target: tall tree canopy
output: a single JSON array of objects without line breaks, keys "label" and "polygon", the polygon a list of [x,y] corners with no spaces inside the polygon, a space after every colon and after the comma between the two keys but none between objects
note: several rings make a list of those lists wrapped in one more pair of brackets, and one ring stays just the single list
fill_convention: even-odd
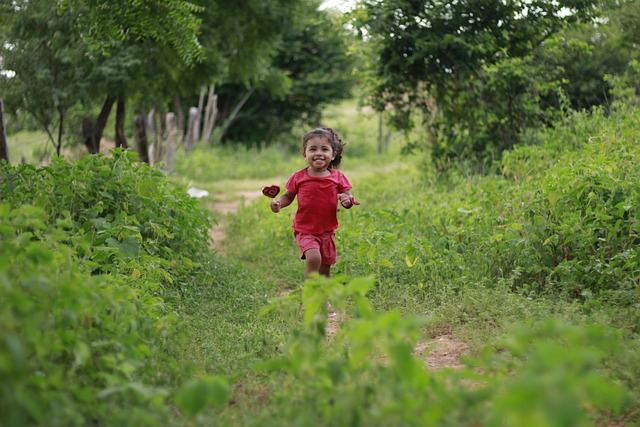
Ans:
[{"label": "tall tree canopy", "polygon": [[[77,18],[78,30],[93,49],[108,49],[126,39],[149,39],[162,44],[172,45],[183,60],[190,63],[202,58],[202,49],[197,37],[200,23],[200,19],[196,14],[201,8],[190,2],[182,0],[149,0],[141,1],[119,0],[59,0],[59,9],[61,13],[69,11]],[[13,3],[28,3],[30,0],[21,0]]]},{"label": "tall tree canopy", "polygon": [[[355,39],[354,35],[346,31],[341,22],[340,17],[325,10],[319,10],[314,2],[310,2],[305,6],[306,10],[284,35],[276,55],[271,64],[271,74],[265,74],[262,81],[257,82],[258,89],[248,101],[242,113],[230,128],[228,134],[229,139],[259,146],[277,141],[286,135],[297,125],[310,127],[321,124],[322,111],[328,105],[350,97],[354,83],[353,68],[353,59],[348,53],[350,39]],[[231,105],[238,92],[237,85],[229,85],[221,87],[222,95],[223,119],[225,112],[225,104]]]},{"label": "tall tree canopy", "polygon": [[375,47],[377,56],[372,103],[379,110],[392,108],[397,126],[409,126],[411,111],[421,111],[432,132],[436,158],[467,155],[486,156],[513,147],[528,126],[537,124],[545,118],[539,102],[559,87],[558,70],[553,68],[538,55],[540,47],[568,23],[588,20],[595,10],[595,2],[591,0],[530,1],[526,0],[463,0],[454,2],[441,0],[362,0],[354,15],[356,24]]},{"label": "tall tree canopy", "polygon": [[545,44],[541,52],[546,51],[545,58],[561,70],[562,85],[568,101],[572,108],[578,110],[585,109],[590,110],[595,106],[601,106],[608,111],[614,97],[615,90],[613,81],[609,76],[630,76],[625,85],[630,83],[640,89],[640,83],[633,65],[640,57],[637,46],[640,41],[640,0],[609,2],[603,6],[599,19],[589,22],[585,22],[562,31],[552,40]]},{"label": "tall tree canopy", "polygon": [[217,87],[228,84],[240,88],[239,94],[258,88],[281,94],[288,83],[286,72],[273,65],[273,58],[281,52],[284,35],[297,25],[309,7],[317,8],[319,1],[293,0],[195,0],[191,2],[176,0],[127,1],[123,0],[63,0],[56,2],[41,0],[17,0],[0,5],[0,54],[3,69],[13,71],[0,76],[0,83],[7,98],[7,109],[11,112],[27,112],[36,116],[41,126],[50,127],[56,122],[59,130],[58,149],[69,110],[81,108],[86,114],[97,115],[84,139],[98,141],[112,105],[123,106],[126,100],[135,101],[133,111],[143,112],[157,106],[160,110],[177,109],[181,98],[186,106],[194,105],[203,86],[215,83]]},{"label": "tall tree canopy", "polygon": [[[58,153],[61,145],[69,110],[76,105],[84,105],[88,115],[92,114],[96,105],[103,105],[97,121],[85,132],[98,141],[111,108],[115,101],[122,107],[132,88],[139,86],[139,76],[148,54],[159,46],[171,46],[181,60],[188,63],[202,58],[202,50],[196,36],[200,20],[194,15],[199,8],[187,2],[175,0],[157,0],[141,2],[86,0],[65,0],[58,2],[43,0],[14,0],[10,4],[4,3],[0,9],[0,56],[5,72],[0,80],[10,112],[31,114],[56,142]],[[97,151],[93,144],[87,144],[91,153]],[[54,126],[57,130],[57,139],[52,135]]]}]

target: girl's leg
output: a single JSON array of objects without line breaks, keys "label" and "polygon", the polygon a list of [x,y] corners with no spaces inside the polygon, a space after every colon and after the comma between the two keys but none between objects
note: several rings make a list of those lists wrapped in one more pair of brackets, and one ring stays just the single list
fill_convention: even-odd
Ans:
[{"label": "girl's leg", "polygon": [[[305,274],[304,272],[305,281],[311,273],[318,273],[323,276],[330,277],[330,273],[331,265],[322,263],[322,255],[318,249],[310,249],[305,252]],[[332,318],[337,316],[337,313],[331,308],[331,304],[327,300],[326,304],[328,309],[328,316]]]},{"label": "girl's leg", "polygon": [[[331,265],[329,264],[321,264],[319,272],[322,276],[329,278],[330,276]],[[333,310],[329,301],[326,302],[326,306],[328,309],[328,315],[331,319],[332,318],[337,316],[337,313]]]},{"label": "girl's leg", "polygon": [[319,274],[328,278],[332,275],[330,273],[331,267],[331,265],[329,264],[321,264],[320,268],[319,269]]},{"label": "girl's leg", "polygon": [[309,249],[304,253],[305,257],[305,270],[304,275],[305,281],[309,277],[311,273],[321,273],[322,259],[321,253],[320,253],[319,249]]}]

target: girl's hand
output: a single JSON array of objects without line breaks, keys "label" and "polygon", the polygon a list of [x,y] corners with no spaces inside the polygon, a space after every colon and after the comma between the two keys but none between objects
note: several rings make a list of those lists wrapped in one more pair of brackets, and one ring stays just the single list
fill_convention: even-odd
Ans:
[{"label": "girl's hand", "polygon": [[341,204],[345,209],[349,209],[353,206],[356,205],[360,205],[360,202],[355,201],[354,196],[347,192],[344,193],[339,193],[338,196],[339,201]]},{"label": "girl's hand", "polygon": [[281,208],[281,206],[280,201],[277,201],[275,200],[270,202],[270,207],[273,212],[276,213],[280,212]]}]

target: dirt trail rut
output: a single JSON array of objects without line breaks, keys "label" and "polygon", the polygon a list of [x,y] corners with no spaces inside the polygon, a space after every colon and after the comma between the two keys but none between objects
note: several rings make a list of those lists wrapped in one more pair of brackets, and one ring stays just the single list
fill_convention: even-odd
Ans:
[{"label": "dirt trail rut", "polygon": [[213,224],[213,225],[209,233],[213,240],[213,247],[220,252],[222,251],[224,241],[226,237],[225,227],[226,223],[225,219],[227,215],[237,212],[240,207],[253,201],[263,196],[260,190],[251,190],[249,191],[240,191],[231,195],[224,196],[221,201],[211,203],[208,207],[212,212],[217,213],[216,218],[219,224]]}]

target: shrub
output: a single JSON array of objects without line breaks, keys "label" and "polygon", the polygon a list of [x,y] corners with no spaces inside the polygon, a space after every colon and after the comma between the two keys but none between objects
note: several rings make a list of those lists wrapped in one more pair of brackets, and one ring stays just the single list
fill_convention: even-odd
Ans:
[{"label": "shrub", "polygon": [[88,424],[135,425],[157,425],[167,412],[160,406],[167,392],[149,382],[166,352],[160,336],[175,333],[175,317],[168,313],[160,316],[162,301],[130,286],[125,277],[109,276],[91,276],[85,268],[78,267],[78,260],[72,248],[67,245],[65,232],[46,225],[47,215],[43,209],[26,205],[13,209],[6,204],[0,204],[0,215],[2,219],[0,257],[0,424],[8,426],[39,425],[79,426]]},{"label": "shrub", "polygon": [[64,241],[76,250],[79,261],[94,274],[112,274],[119,273],[147,279],[146,284],[156,283],[164,287],[157,292],[176,290],[189,280],[194,269],[207,262],[210,218],[182,189],[171,187],[163,174],[145,164],[136,164],[137,154],[116,149],[112,151],[113,157],[89,156],[72,164],[59,157],[54,159],[51,165],[40,168],[28,165],[0,169],[0,198],[13,207],[29,204],[43,209],[45,223],[63,229],[69,237]]},{"label": "shrub", "polygon": [[[166,401],[174,386],[190,372],[190,365],[178,366],[173,358],[182,328],[176,306],[169,303],[188,291],[196,280],[211,282],[208,229],[210,218],[183,190],[171,187],[163,174],[143,164],[137,164],[135,154],[115,149],[111,157],[89,156],[73,164],[57,157],[50,166],[38,168],[28,165],[4,166],[0,171],[0,341],[0,424],[11,426],[34,425],[162,425],[171,413]],[[195,406],[183,402],[190,388],[186,385],[177,404],[191,416],[210,402]],[[225,380],[217,379],[214,384],[223,388]],[[224,401],[225,394],[221,393],[213,403]],[[197,388],[200,382],[187,383]]]}]

